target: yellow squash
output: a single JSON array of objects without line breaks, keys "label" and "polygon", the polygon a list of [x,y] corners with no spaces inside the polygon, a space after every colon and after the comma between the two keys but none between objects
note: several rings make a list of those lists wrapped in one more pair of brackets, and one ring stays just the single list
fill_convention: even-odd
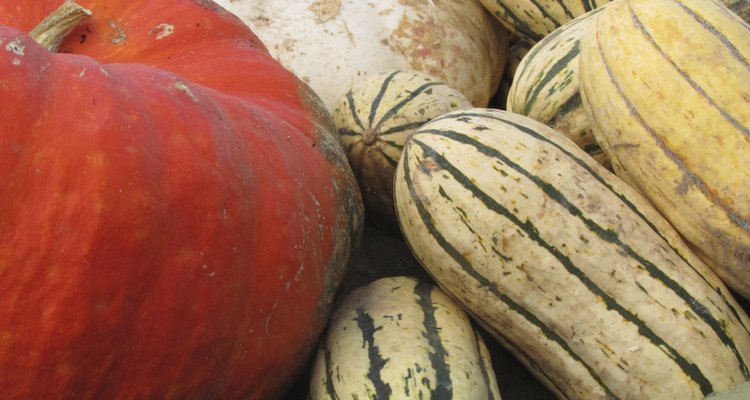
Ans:
[{"label": "yellow squash", "polygon": [[750,26],[718,2],[699,0],[615,0],[600,16],[581,40],[580,77],[584,103],[594,125],[594,134],[610,158],[617,174],[645,195],[693,246],[729,286],[746,298],[750,298],[750,143]]}]

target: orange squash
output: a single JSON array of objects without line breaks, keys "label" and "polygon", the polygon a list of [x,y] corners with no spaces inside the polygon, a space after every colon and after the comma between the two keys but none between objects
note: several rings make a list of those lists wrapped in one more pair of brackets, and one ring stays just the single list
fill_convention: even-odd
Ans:
[{"label": "orange squash", "polygon": [[265,399],[279,396],[304,365],[326,322],[332,297],[360,238],[363,209],[357,185],[334,135],[332,121],[311,89],[272,59],[256,36],[239,19],[207,0],[80,0],[93,15],[63,40],[57,54],[46,50],[26,34],[61,2],[10,0],[0,3],[0,249],[0,389],[3,399]]}]

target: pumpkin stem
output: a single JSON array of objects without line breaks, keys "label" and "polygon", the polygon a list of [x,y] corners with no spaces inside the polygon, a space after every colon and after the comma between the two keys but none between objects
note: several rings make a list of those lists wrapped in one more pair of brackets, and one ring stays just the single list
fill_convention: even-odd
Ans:
[{"label": "pumpkin stem", "polygon": [[29,34],[34,40],[52,52],[56,52],[59,48],[64,38],[86,19],[92,15],[91,11],[77,4],[72,0],[65,0],[63,4],[35,27]]}]

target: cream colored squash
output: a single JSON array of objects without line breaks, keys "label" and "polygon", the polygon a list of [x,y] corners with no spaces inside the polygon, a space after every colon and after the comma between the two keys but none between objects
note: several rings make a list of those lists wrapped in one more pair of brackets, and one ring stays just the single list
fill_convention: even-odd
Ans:
[{"label": "cream colored squash", "polygon": [[501,400],[496,376],[489,351],[481,334],[473,325],[467,313],[450,297],[436,285],[419,281],[410,277],[396,276],[378,279],[347,294],[336,308],[325,336],[321,342],[311,370],[310,400],[363,399],[443,400],[452,399],[475,400]]},{"label": "cream colored squash", "polygon": [[566,136],[531,118],[499,110],[473,109],[446,113],[419,128],[404,147],[394,180],[395,202],[402,231],[410,249],[436,282],[561,399],[702,400],[706,395],[741,384],[750,378],[750,319],[719,279],[685,244],[674,229],[647,200],[594,160]]},{"label": "cream colored squash", "polygon": [[396,214],[393,202],[393,177],[403,147],[408,139],[421,125],[447,112],[471,107],[470,101],[461,93],[435,77],[421,72],[408,70],[397,70],[369,76],[356,85],[340,100],[333,113],[340,140],[359,184],[369,218],[378,219],[377,223],[396,224]]},{"label": "cream colored squash", "polygon": [[334,110],[335,104],[351,87],[365,76],[395,69],[412,69],[438,77],[467,96],[475,106],[485,106],[498,86],[503,72],[508,46],[508,33],[484,8],[477,0],[425,0],[421,1],[387,0],[374,1],[352,0],[306,0],[290,1],[268,0],[217,0],[219,4],[245,21],[259,37],[278,61],[310,85],[322,99],[329,110]]},{"label": "cream colored squash", "polygon": [[524,0],[481,0],[482,4],[506,27],[514,34],[533,42],[538,41],[553,31],[576,17],[599,7],[609,2],[611,0],[538,0],[534,1]]}]

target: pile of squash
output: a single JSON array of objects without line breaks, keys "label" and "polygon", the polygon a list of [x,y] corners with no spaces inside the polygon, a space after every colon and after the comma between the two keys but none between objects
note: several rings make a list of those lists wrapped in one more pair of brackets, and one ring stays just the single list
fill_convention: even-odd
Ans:
[{"label": "pile of squash", "polygon": [[750,183],[750,1],[744,0],[384,0],[176,0],[12,0],[0,4],[0,349],[0,392],[3,399],[520,399],[742,399],[750,395]]}]

